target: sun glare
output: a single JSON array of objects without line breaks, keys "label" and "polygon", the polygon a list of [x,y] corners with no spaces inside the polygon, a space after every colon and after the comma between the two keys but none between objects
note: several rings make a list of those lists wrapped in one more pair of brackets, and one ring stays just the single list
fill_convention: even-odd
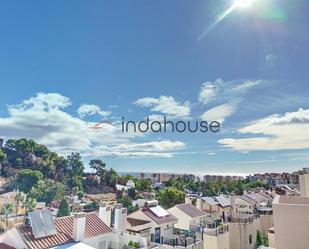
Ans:
[{"label": "sun glare", "polygon": [[239,8],[247,8],[251,6],[252,6],[252,5],[255,0],[234,0],[234,5]]}]

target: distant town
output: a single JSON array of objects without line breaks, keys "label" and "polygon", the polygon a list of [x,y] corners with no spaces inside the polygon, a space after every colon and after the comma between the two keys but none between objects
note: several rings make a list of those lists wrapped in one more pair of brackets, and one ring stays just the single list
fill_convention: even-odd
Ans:
[{"label": "distant town", "polygon": [[1,192],[0,199],[0,249],[23,248],[35,249],[46,248],[57,248],[144,249],[151,248],[170,249],[174,248],[205,249],[261,249],[272,248],[281,249],[308,248],[309,210],[309,167],[292,173],[273,173],[255,174],[244,177],[239,176],[205,175],[201,178],[191,174],[153,173],[142,173],[128,174],[118,173],[107,165],[100,159],[94,159],[89,162],[89,167],[93,172],[86,172],[81,154],[73,153],[65,157],[51,151],[45,146],[28,139],[0,139],[0,163],[1,167],[0,188]]}]

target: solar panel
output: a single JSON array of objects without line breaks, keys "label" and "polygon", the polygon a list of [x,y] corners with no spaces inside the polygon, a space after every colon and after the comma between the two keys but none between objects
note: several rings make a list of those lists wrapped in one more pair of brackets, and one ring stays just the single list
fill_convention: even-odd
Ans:
[{"label": "solar panel", "polygon": [[154,207],[150,207],[149,209],[158,217],[163,217],[169,215],[169,213],[164,209],[160,206],[156,206]]},{"label": "solar panel", "polygon": [[57,233],[52,217],[51,211],[47,210],[46,210],[38,211],[38,210],[30,213],[29,215],[31,223],[32,231],[35,238],[36,239],[53,235]]},{"label": "solar panel", "polygon": [[215,197],[218,202],[219,202],[221,206],[226,207],[231,205],[231,201],[230,198],[227,198],[223,196],[218,196],[216,197]]}]

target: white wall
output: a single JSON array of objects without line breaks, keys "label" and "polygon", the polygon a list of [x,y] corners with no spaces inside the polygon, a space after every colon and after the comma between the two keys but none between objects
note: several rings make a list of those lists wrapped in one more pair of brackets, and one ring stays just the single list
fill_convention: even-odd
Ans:
[{"label": "white wall", "polygon": [[[300,205],[288,204],[273,204],[274,217],[275,239],[276,249],[303,249],[309,247],[309,205],[299,204]],[[302,199],[306,197],[294,197]]]},{"label": "white wall", "polygon": [[300,190],[301,196],[308,197],[309,197],[309,174],[305,174],[307,173],[303,174],[300,174],[299,176]]},{"label": "white wall", "polygon": [[225,232],[225,233],[217,235],[218,236],[204,234],[204,249],[230,249],[229,234],[229,232]]},{"label": "white wall", "polygon": [[183,212],[178,208],[175,206],[167,210],[170,213],[175,216],[178,220],[179,221],[175,224],[175,228],[183,229],[185,230],[189,230],[190,226],[191,221],[192,223],[192,218]]}]

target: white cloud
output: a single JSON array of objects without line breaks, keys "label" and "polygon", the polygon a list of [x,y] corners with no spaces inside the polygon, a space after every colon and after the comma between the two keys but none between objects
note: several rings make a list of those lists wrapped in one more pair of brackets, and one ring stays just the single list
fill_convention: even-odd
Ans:
[{"label": "white cloud", "polygon": [[227,138],[217,141],[224,146],[230,148],[241,151],[270,150],[308,149],[309,147],[309,109],[299,109],[298,111],[285,113],[284,115],[275,114],[253,122],[238,130],[242,134],[248,134],[252,136],[248,138]]},{"label": "white cloud", "polygon": [[150,107],[152,112],[159,112],[168,115],[172,118],[185,118],[189,117],[190,113],[190,103],[186,101],[186,102],[182,103],[178,102],[171,96],[160,96],[159,98],[155,98],[151,97],[141,98],[135,101],[134,104],[135,104],[142,107]]},{"label": "white cloud", "polygon": [[95,115],[97,114],[103,117],[105,117],[111,114],[111,112],[109,111],[103,111],[99,106],[90,104],[83,104],[78,108],[77,112],[79,115],[79,116],[83,118],[84,117],[90,115]]},{"label": "white cloud", "polygon": [[218,79],[214,81],[216,82],[207,82],[203,83],[200,90],[198,99],[201,103],[205,104],[209,103],[215,99],[217,95],[220,91],[223,86],[223,81],[222,79]]},{"label": "white cloud", "polygon": [[156,141],[140,143],[130,144],[131,143],[126,144],[122,144],[111,146],[97,146],[87,155],[92,156],[98,156],[119,157],[134,157],[138,158],[143,157],[172,157],[175,153],[175,151],[181,150],[185,148],[185,143],[178,141],[173,142],[169,140],[165,140],[161,141]]},{"label": "white cloud", "polygon": [[232,90],[233,91],[240,92],[244,92],[262,83],[264,81],[260,80],[255,80],[257,81],[246,81],[238,85],[233,87]]},{"label": "white cloud", "polygon": [[218,79],[213,82],[207,82],[203,83],[199,92],[199,94],[198,101],[203,104],[206,104],[214,102],[219,100],[220,101],[229,101],[232,99],[237,98],[241,98],[243,94],[244,94],[253,88],[265,82],[264,80],[247,80],[238,82],[234,81],[229,82],[225,82],[221,79]]},{"label": "white cloud", "polygon": [[202,114],[201,119],[208,121],[217,121],[221,123],[223,123],[227,117],[231,116],[236,110],[236,104],[237,103],[231,102],[229,103],[228,103],[216,106],[210,109]]},{"label": "white cloud", "polygon": [[266,65],[270,68],[271,68],[275,67],[277,59],[277,56],[274,54],[269,54],[265,57]]},{"label": "white cloud", "polygon": [[[144,134],[131,132],[126,133],[122,133],[119,125],[114,126],[106,124],[102,124],[101,129],[91,129],[95,123],[86,121],[68,113],[63,109],[70,105],[69,98],[55,93],[40,93],[24,101],[18,105],[13,105],[8,107],[8,117],[0,118],[0,134],[4,139],[15,138],[22,138],[22,137],[34,139],[38,142],[46,145],[52,150],[64,155],[68,154],[74,151],[86,155],[99,151],[102,155],[113,154],[113,148],[118,149],[118,156],[134,156],[138,155],[146,157],[152,155],[153,152],[157,156],[173,156],[173,151],[178,150],[183,145],[179,142],[163,141],[149,142],[140,147],[140,142],[135,145],[137,139],[144,139]],[[129,152],[125,152],[127,146]],[[160,148],[166,148],[161,152]],[[119,148],[120,144],[124,148]],[[134,151],[130,149],[136,147]],[[153,147],[154,151],[150,151]]]}]

